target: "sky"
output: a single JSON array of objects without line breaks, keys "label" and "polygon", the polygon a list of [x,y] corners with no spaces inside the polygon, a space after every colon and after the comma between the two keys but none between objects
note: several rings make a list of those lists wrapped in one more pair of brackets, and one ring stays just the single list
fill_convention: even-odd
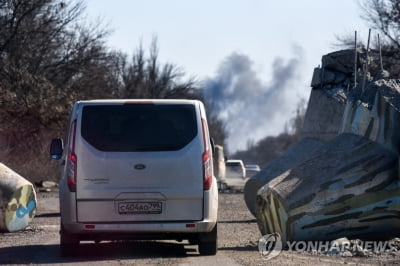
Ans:
[{"label": "sky", "polygon": [[88,18],[92,21],[98,20],[113,31],[107,39],[110,47],[131,55],[141,43],[146,50],[155,35],[157,39],[159,48],[159,58],[161,63],[172,63],[179,67],[186,73],[186,78],[195,77],[204,88],[205,95],[212,98],[213,102],[226,126],[228,135],[227,148],[232,153],[237,150],[246,149],[249,143],[254,143],[266,136],[279,134],[291,118],[295,115],[298,102],[302,99],[308,100],[313,69],[321,63],[321,56],[338,49],[336,36],[353,36],[356,30],[361,41],[367,38],[368,26],[360,17],[359,0],[205,0],[199,1],[177,0],[86,0]]}]

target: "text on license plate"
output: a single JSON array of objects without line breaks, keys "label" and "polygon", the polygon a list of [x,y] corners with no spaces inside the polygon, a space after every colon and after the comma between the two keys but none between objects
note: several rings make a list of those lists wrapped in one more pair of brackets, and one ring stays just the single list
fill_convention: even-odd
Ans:
[{"label": "text on license plate", "polygon": [[160,214],[162,211],[162,203],[160,202],[119,202],[118,205],[118,210],[119,214]]}]

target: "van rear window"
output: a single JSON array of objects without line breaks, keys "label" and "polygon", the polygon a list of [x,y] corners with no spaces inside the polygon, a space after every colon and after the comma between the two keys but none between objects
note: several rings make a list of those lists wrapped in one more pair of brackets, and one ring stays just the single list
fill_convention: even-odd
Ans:
[{"label": "van rear window", "polygon": [[91,105],[83,107],[81,129],[81,135],[86,141],[98,150],[110,152],[160,151],[172,151],[181,149],[191,142],[197,134],[197,126],[195,110],[194,106],[189,104],[128,104],[126,105]]},{"label": "van rear window", "polygon": [[226,166],[230,168],[229,169],[234,171],[239,172],[243,171],[243,168],[241,163],[239,162],[226,162]]}]

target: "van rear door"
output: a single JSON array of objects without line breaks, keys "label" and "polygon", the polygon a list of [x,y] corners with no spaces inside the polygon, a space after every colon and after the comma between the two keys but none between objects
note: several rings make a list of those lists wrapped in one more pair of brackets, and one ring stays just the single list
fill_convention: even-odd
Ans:
[{"label": "van rear door", "polygon": [[176,103],[170,102],[142,102],[126,104],[119,103],[107,104],[103,103],[89,104],[83,106],[77,127],[76,149],[77,161],[77,214],[79,222],[115,222],[138,221],[192,221],[201,220],[203,216],[203,171],[202,167],[203,139],[199,108],[192,102],[180,102]]}]

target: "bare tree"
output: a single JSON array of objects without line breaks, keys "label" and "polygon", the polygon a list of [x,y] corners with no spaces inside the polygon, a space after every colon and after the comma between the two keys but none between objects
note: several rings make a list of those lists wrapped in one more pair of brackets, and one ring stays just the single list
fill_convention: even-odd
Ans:
[{"label": "bare tree", "polygon": [[123,98],[194,98],[198,89],[195,80],[191,78],[185,81],[181,81],[185,73],[172,63],[161,64],[158,59],[158,52],[157,39],[154,38],[150,47],[149,57],[146,58],[145,52],[141,45],[139,47],[134,54],[131,62],[124,61],[123,74],[122,72],[123,88],[121,94]]},{"label": "bare tree", "polygon": [[[378,60],[379,48],[376,36],[379,34],[382,48],[383,67],[388,70],[392,78],[400,78],[400,0],[365,0],[359,4],[361,12],[361,17],[373,31],[373,41],[371,44],[371,55]],[[339,46],[347,48],[354,48],[354,35],[338,36]],[[371,65],[368,70],[374,75],[381,69],[377,62],[371,62]],[[358,47],[366,48],[361,41],[358,41]]]},{"label": "bare tree", "polygon": [[367,0],[361,4],[362,13],[361,17],[367,22],[369,23],[369,26],[383,34],[386,40],[386,44],[394,47],[400,49],[400,0]]},{"label": "bare tree", "polygon": [[184,73],[175,65],[170,63],[160,64],[158,57],[158,50],[157,39],[154,37],[149,50],[148,58],[141,44],[138,48],[137,48],[130,62],[125,58],[122,58],[122,72],[121,76],[122,84],[121,90],[119,95],[123,98],[164,98],[177,99],[181,98],[192,99],[201,99],[205,104],[207,109],[208,119],[211,134],[216,143],[223,145],[226,137],[225,127],[222,121],[218,117],[215,111],[211,104],[212,99],[205,99],[202,94],[197,82],[192,78],[183,81]]},{"label": "bare tree", "polygon": [[[70,104],[72,100],[82,94],[83,89],[87,90],[87,95],[94,94],[89,91],[96,87],[93,82],[103,78],[108,71],[107,63],[109,59],[103,41],[107,31],[97,26],[86,26],[79,20],[84,11],[85,7],[82,1],[40,0],[25,1],[21,0],[0,0],[0,59],[1,63],[0,74],[0,86],[3,97],[1,104],[12,104],[6,108],[20,115],[30,114],[37,117],[44,122],[52,118],[57,112],[49,112],[45,110],[51,108],[65,112],[65,108],[60,106],[60,103]],[[91,76],[91,86],[82,86],[87,84],[87,75]],[[100,87],[104,91],[104,85]]]},{"label": "bare tree", "polygon": [[[72,103],[77,100],[103,98],[200,98],[199,87],[193,78],[184,80],[184,72],[172,63],[161,64],[158,59],[158,48],[156,38],[154,39],[147,57],[141,46],[137,49],[130,62],[125,54],[117,51],[111,51],[105,44],[105,38],[109,32],[100,24],[89,24],[81,18],[85,10],[84,0],[0,0],[0,152],[0,160],[15,166],[24,161],[25,168],[18,167],[21,173],[28,173],[30,177],[51,175],[55,169],[43,167],[43,161],[47,156],[46,149],[39,155],[30,147],[47,145],[50,134],[62,136]],[[221,122],[210,120],[212,134],[221,128]]]}]

